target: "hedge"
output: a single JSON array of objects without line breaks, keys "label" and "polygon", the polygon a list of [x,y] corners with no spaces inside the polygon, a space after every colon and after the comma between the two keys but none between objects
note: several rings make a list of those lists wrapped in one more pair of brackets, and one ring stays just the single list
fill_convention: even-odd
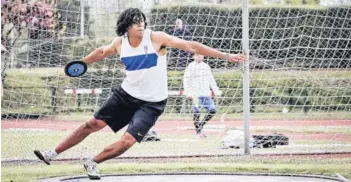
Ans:
[{"label": "hedge", "polygon": [[[347,7],[332,7],[326,8],[304,7],[254,7],[250,9],[249,17],[250,51],[253,56],[266,60],[274,60],[277,66],[287,68],[351,68],[350,62],[351,52],[349,47],[350,43],[351,25],[351,8]],[[180,17],[185,23],[187,28],[193,35],[192,39],[200,42],[211,47],[232,52],[241,51],[242,25],[242,13],[239,7],[206,6],[184,5],[162,6],[156,7],[151,10],[152,14],[150,22],[155,30],[164,31],[172,35],[174,28],[175,20]],[[224,62],[220,65],[215,65],[219,62],[209,61],[212,67],[223,67]],[[262,69],[259,65],[255,68]]]},{"label": "hedge", "polygon": [[[351,85],[350,72],[317,71],[315,72],[253,72],[251,75],[251,94],[252,112],[268,113],[281,111],[285,105],[290,106],[292,110],[301,109],[305,104],[307,110],[322,112],[341,111],[351,111],[351,91],[348,87]],[[111,79],[101,79],[108,76],[99,75],[99,72],[93,72],[81,79],[72,79],[62,76],[43,77],[39,72],[35,74],[17,74],[9,73],[8,79],[5,83],[5,90],[2,102],[2,114],[11,113],[15,111],[20,112],[30,113],[42,111],[53,114],[53,112],[76,112],[77,98],[72,95],[65,95],[63,92],[65,88],[101,88],[101,83],[106,88],[117,86],[121,81],[123,75],[118,72],[109,72]],[[214,72],[215,78],[223,94],[218,100],[220,112],[233,113],[242,112],[242,80],[241,73],[237,72]],[[169,80],[168,84],[170,90],[178,90],[182,88],[181,84],[183,72],[174,71],[170,71],[168,76]],[[91,95],[83,95],[81,99],[82,101],[82,111],[92,111],[95,104],[95,96]],[[166,112],[180,112],[181,97],[170,97],[167,105]],[[110,93],[110,89],[106,89],[99,97],[100,106]],[[54,107],[53,104],[52,92],[55,87],[56,94]],[[92,80],[87,77],[94,76],[102,78]]]}]

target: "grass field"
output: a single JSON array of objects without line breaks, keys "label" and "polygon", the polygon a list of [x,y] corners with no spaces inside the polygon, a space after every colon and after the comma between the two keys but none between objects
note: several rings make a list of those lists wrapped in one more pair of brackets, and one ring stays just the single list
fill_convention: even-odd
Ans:
[{"label": "grass field", "polygon": [[[319,175],[335,176],[337,172],[347,178],[351,178],[351,158],[339,159],[313,158],[295,159],[291,158],[283,159],[268,158],[244,156],[222,157],[211,158],[198,158],[168,161],[139,161],[127,162],[113,161],[99,165],[101,172],[107,174],[120,174],[127,173],[131,174],[140,173],[185,172],[253,172],[276,173],[318,174]],[[54,165],[48,166],[44,164],[27,165],[19,166],[2,166],[2,181],[12,181],[21,182],[36,181],[40,178],[70,175],[75,175],[86,174],[80,162],[71,164],[63,163],[54,163]]]},{"label": "grass field", "polygon": [[[176,128],[165,128],[159,133],[162,140],[158,142],[147,142],[136,145],[122,157],[164,156],[189,155],[206,155],[210,154],[221,155],[233,155],[229,157],[198,157],[180,159],[174,158],[145,160],[141,159],[134,159],[127,161],[121,159],[100,165],[102,173],[138,173],[145,172],[149,173],[168,172],[261,172],[315,174],[334,176],[337,172],[351,179],[351,157],[341,158],[334,158],[328,155],[322,158],[315,155],[302,158],[293,155],[283,158],[277,157],[233,156],[243,154],[243,149],[221,149],[221,139],[223,132],[212,132],[206,140],[200,140],[190,131],[173,130]],[[55,121],[85,121],[91,118],[93,113],[89,110],[83,108],[82,112],[51,113],[51,91],[47,86],[48,84],[59,85],[63,87],[69,85],[70,79],[65,76],[62,68],[37,68],[35,69],[8,69],[7,86],[14,89],[5,90],[7,107],[2,109],[7,113],[48,113],[48,117],[39,118],[39,121],[44,120],[52,121],[52,126],[55,127]],[[351,140],[345,140],[338,136],[351,136],[351,130],[349,126],[280,126],[251,126],[251,133],[281,133],[289,135],[301,135],[302,137],[293,140],[288,146],[268,149],[252,149],[251,154],[264,154],[285,153],[292,154],[298,152],[334,152],[351,151]],[[34,160],[36,156],[31,152],[35,149],[52,149],[64,138],[68,135],[70,131],[53,131],[48,128],[48,130],[11,130],[2,132],[1,155],[2,160],[11,159],[25,159]],[[29,164],[17,162],[2,164],[2,181],[35,181],[39,178],[54,176],[85,174],[81,163],[71,162],[55,162],[55,165],[48,166],[34,162]],[[334,77],[340,81],[347,81],[351,76],[351,72],[347,70],[340,71],[326,70],[311,71],[257,72],[251,73],[251,79],[261,88],[270,87],[278,82],[280,87],[285,85],[283,77],[314,79],[322,82]],[[266,112],[253,113],[249,116],[252,120],[281,121],[292,121],[297,120],[306,122],[324,120],[332,121],[340,119],[351,119],[351,113],[346,110],[325,110],[319,111],[313,110],[306,115],[301,110],[295,110],[291,113],[283,114],[278,110]],[[108,145],[119,139],[122,133],[100,132],[94,134],[72,149],[61,155],[58,159],[76,158],[80,160],[86,157],[91,157]],[[173,113],[161,115],[160,121],[182,121],[191,123],[193,117],[188,113]],[[214,71],[216,77],[223,85],[230,84],[228,80],[241,80],[241,71],[223,73]],[[179,88],[179,80],[182,76],[182,72],[169,71],[169,77],[172,83],[172,88]],[[242,120],[242,112],[238,109],[236,113],[227,114],[225,121],[236,120]],[[49,83],[45,78],[53,76],[57,79]],[[67,104],[59,107],[71,107],[70,103],[61,100],[62,104]],[[347,92],[338,92],[340,97],[347,96]],[[213,120],[220,120],[222,114],[218,114]],[[314,139],[303,137],[316,135]],[[310,87],[321,87],[316,83]],[[306,86],[302,83],[294,87]],[[22,104],[12,108],[12,104]],[[330,138],[317,138],[324,135]],[[20,95],[17,91],[28,94]],[[24,89],[18,89],[18,87],[29,87]],[[55,81],[61,81],[62,85]],[[324,94],[321,90],[319,94]]]},{"label": "grass field", "polygon": [[[136,145],[123,156],[159,156],[213,154],[238,154],[242,153],[242,149],[237,150],[227,149],[221,149],[221,141],[223,133],[216,132],[209,134],[206,140],[199,140],[192,132],[188,133],[181,131],[160,131],[161,142],[146,142]],[[327,128],[320,126],[314,127],[296,127],[292,128],[288,127],[252,127],[251,133],[283,133],[287,135],[291,134],[293,135],[326,134],[330,135],[330,139],[318,139],[312,144],[309,139],[297,138],[299,139],[290,139],[290,146],[281,147],[270,149],[254,149],[252,153],[277,153],[281,152],[284,153],[289,152],[293,153],[300,152],[321,152],[328,151],[332,152],[343,151],[351,151],[351,141],[337,138],[341,134],[349,136],[351,133],[350,127],[329,127]],[[32,151],[36,149],[52,149],[71,132],[69,131],[6,131],[2,133],[2,143],[1,147],[2,153],[1,157],[4,159],[12,159],[16,158],[23,159],[35,159]],[[61,158],[78,158],[91,156],[100,151],[106,146],[117,141],[121,136],[123,132],[115,134],[108,132],[99,132],[93,134],[81,143],[68,152],[61,156]],[[302,147],[294,147],[295,143],[310,145]]]},{"label": "grass field", "polygon": [[[56,76],[58,75],[65,76],[63,68],[58,67],[55,67],[51,68],[25,68],[7,69],[7,73],[10,74],[16,74],[21,73],[25,74],[34,75]],[[300,75],[313,75],[317,76],[324,75],[324,77],[328,76],[337,77],[347,77],[351,76],[351,70],[345,69],[341,70],[337,69],[338,70],[328,69],[314,69],[316,70],[311,69],[311,70],[304,72],[298,71]],[[276,71],[272,72],[268,71],[257,71],[251,73],[254,77],[262,74],[267,75],[270,77],[274,77],[284,74],[282,73],[289,74],[293,74],[296,72],[294,71],[289,72],[285,71]],[[180,76],[182,73],[178,71],[169,71],[170,75],[174,75],[178,73]],[[228,74],[226,73],[215,72],[214,74],[222,76],[226,76]],[[240,75],[242,75],[240,71],[233,73],[231,69],[231,74]],[[92,69],[88,70],[94,71],[93,67]]]},{"label": "grass field", "polygon": [[[169,134],[162,134],[161,136],[164,141],[158,142],[147,142],[136,145],[122,157],[134,156],[138,157],[147,155],[158,156],[177,154],[199,154],[205,155],[211,153],[233,155],[240,155],[238,156],[216,157],[205,157],[153,159],[143,159],[115,160],[99,165],[101,172],[106,174],[139,173],[188,172],[250,172],[283,173],[314,174],[334,176],[338,173],[346,177],[351,177],[351,172],[347,169],[351,169],[351,157],[346,158],[322,156],[293,157],[289,155],[283,158],[278,156],[274,157],[242,156],[243,152],[242,149],[220,149],[220,136],[210,136],[205,140],[199,140],[192,135],[182,134],[175,135]],[[2,143],[1,147],[2,153],[1,159],[11,158],[14,159],[35,159],[32,150],[39,148],[52,148],[69,133],[67,132],[39,131],[6,131],[2,133]],[[2,164],[2,181],[14,181],[19,182],[36,181],[41,178],[69,175],[75,175],[86,174],[80,162],[73,162],[54,162],[54,165],[49,166],[36,162],[27,164],[17,163],[17,162]],[[252,150],[252,154],[269,154],[285,152],[311,152],[326,151],[330,152],[344,150],[351,151],[351,141],[343,142],[334,141],[331,137],[331,140],[322,140],[317,142],[313,142],[309,140],[302,140],[294,141],[295,144],[302,145],[307,145],[310,147],[286,147],[271,149],[258,149]],[[74,157],[81,160],[86,157],[91,157],[97,152],[101,151],[105,146],[117,140],[122,134],[113,134],[109,132],[100,132],[89,137],[82,143],[60,156],[59,159]],[[345,134],[350,134],[350,129],[346,127],[328,127],[328,131],[323,126],[314,126],[307,129],[300,128],[276,127],[276,131],[293,132],[318,133],[339,131]],[[263,132],[272,129],[264,127],[253,127],[253,131]],[[170,141],[166,140],[175,138],[178,140]],[[335,146],[330,145],[332,142]]]}]

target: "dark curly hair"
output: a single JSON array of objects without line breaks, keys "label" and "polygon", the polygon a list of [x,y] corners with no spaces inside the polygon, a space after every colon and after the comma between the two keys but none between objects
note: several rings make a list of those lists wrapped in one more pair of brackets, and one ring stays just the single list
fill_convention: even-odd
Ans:
[{"label": "dark curly hair", "polygon": [[138,23],[143,20],[145,23],[145,27],[144,27],[145,29],[147,25],[146,21],[146,17],[145,15],[140,9],[136,8],[128,8],[121,13],[117,21],[116,32],[118,36],[122,36],[123,35],[127,32],[128,28],[132,26],[132,24],[137,23]]}]

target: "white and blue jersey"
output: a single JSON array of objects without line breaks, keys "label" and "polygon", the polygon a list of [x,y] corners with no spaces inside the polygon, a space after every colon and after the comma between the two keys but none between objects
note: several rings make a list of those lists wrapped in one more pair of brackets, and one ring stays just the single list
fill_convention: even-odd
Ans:
[{"label": "white and blue jersey", "polygon": [[135,48],[130,45],[127,35],[122,38],[121,54],[120,52],[121,61],[124,63],[126,71],[126,77],[123,81],[121,86],[127,93],[136,98],[142,100],[152,102],[156,102],[164,100],[168,97],[167,78],[167,69],[166,56],[162,56],[157,53],[152,44],[151,37],[151,29],[145,29],[142,40],[138,47]]}]

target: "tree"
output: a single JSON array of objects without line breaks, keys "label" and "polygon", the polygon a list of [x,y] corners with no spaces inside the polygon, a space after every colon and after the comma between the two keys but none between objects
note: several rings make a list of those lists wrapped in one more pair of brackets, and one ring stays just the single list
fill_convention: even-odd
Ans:
[{"label": "tree", "polygon": [[84,28],[84,36],[93,36],[89,30],[90,25],[92,22],[89,18],[89,7],[84,5],[84,18],[82,21],[81,1],[77,0],[59,0],[55,6],[55,37],[50,39],[46,39],[45,33],[48,31],[37,32],[35,35],[40,37],[40,39],[30,38],[28,42],[31,48],[29,51],[27,59],[22,59],[27,61],[21,63],[24,63],[26,67],[60,67],[64,65],[69,61],[66,52],[68,47],[70,47],[74,43],[77,38],[81,39],[81,25],[83,22]]},{"label": "tree", "polygon": [[27,0],[1,0],[1,50],[4,58],[2,72],[2,81],[4,81],[5,73],[6,68],[10,53],[17,41],[21,36],[26,29],[27,29],[29,37],[35,39],[41,37],[53,37],[57,36],[57,19],[55,16],[55,12],[53,8],[57,0],[38,0],[31,3]]},{"label": "tree", "polygon": [[[29,50],[25,49],[18,54],[16,54],[16,58],[22,62],[16,62],[16,66],[31,66],[59,66],[66,63],[68,61],[63,55],[63,46],[66,45],[61,37],[74,37],[80,34],[81,12],[81,5],[79,0],[62,0],[58,1],[54,0],[2,0],[1,9],[2,16],[1,23],[1,37],[2,43],[1,48],[3,57],[2,62],[2,79],[4,79],[5,73],[10,57],[10,53],[14,51],[14,47],[23,46],[16,43],[18,39],[26,40],[25,43],[30,48]],[[85,6],[84,9],[84,35],[91,35],[89,32],[89,7]]]}]

